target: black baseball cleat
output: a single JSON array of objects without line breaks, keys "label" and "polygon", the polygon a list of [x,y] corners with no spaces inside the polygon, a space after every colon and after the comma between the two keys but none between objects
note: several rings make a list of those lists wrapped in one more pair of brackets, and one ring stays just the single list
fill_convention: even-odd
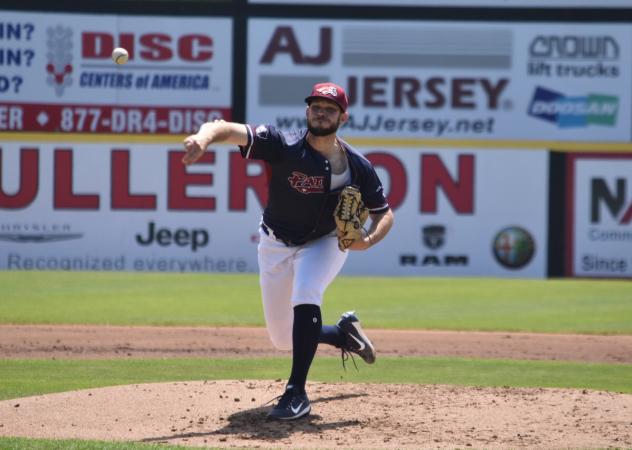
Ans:
[{"label": "black baseball cleat", "polygon": [[366,363],[371,364],[375,362],[376,356],[375,349],[371,342],[362,330],[359,320],[355,314],[355,311],[350,311],[343,314],[337,324],[337,326],[342,332],[346,339],[345,343],[342,348],[343,351],[352,352],[358,354]]},{"label": "black baseball cleat", "polygon": [[287,386],[285,393],[281,396],[279,401],[275,407],[270,411],[267,417],[270,420],[295,420],[308,415],[311,410],[311,406],[306,393],[302,393],[292,386]]}]

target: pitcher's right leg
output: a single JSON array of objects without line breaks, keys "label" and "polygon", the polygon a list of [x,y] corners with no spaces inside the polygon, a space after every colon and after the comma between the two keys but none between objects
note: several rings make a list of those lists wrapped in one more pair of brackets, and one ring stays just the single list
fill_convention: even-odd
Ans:
[{"label": "pitcher's right leg", "polygon": [[293,273],[292,260],[295,250],[272,238],[260,230],[260,239],[258,249],[258,260],[260,276],[260,283],[264,316],[269,337],[275,347],[282,350],[292,350],[292,331],[294,314],[291,302]]}]

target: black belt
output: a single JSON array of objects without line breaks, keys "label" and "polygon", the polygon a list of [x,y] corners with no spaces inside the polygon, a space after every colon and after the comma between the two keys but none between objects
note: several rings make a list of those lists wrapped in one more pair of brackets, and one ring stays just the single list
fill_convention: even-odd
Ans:
[{"label": "black belt", "polygon": [[276,235],[273,230],[263,223],[261,223],[261,227],[265,234],[281,242],[287,246],[290,247],[303,245],[308,241],[294,241],[287,239],[282,238]]}]

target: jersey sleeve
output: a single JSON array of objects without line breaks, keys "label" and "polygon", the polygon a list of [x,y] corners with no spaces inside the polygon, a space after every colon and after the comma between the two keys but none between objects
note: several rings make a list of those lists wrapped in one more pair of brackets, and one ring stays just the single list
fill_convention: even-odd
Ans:
[{"label": "jersey sleeve", "polygon": [[244,159],[251,159],[262,160],[270,162],[278,161],[281,157],[282,151],[285,145],[283,135],[275,127],[268,125],[262,125],[254,126],[250,124],[246,124],[248,139],[246,146],[239,146],[241,154]]},{"label": "jersey sleeve", "polygon": [[366,172],[364,175],[360,188],[363,200],[363,201],[371,214],[380,214],[386,212],[390,207],[386,198],[385,198],[383,186],[375,170],[371,165],[370,167],[365,168]]}]

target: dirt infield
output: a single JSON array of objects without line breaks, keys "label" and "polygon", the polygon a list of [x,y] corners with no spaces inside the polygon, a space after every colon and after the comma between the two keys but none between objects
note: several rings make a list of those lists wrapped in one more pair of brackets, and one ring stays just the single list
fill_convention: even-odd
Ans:
[{"label": "dirt infield", "polygon": [[[144,358],[281,356],[289,353],[275,350],[268,339],[264,328],[147,327],[92,326],[0,325],[0,358]],[[632,363],[632,336],[609,336],[508,333],[382,330],[370,330],[370,336],[381,356],[446,356],[499,359],[560,360],[589,362]],[[317,351],[321,354],[339,354],[333,349],[323,346]]]},{"label": "dirt infield", "polygon": [[[295,423],[275,423],[264,420],[270,405],[264,405],[282,391],[283,381],[226,381],[163,383],[110,387],[0,401],[0,436],[118,440],[187,445],[200,447],[295,448],[548,448],[632,448],[632,395],[569,389],[480,388],[434,385],[338,384],[308,383],[313,410],[309,418]],[[262,328],[113,327],[65,326],[0,326],[0,358],[153,358],[278,356],[287,354],[273,349]],[[632,336],[597,336],[369,330],[381,356],[451,356],[621,363],[632,363]],[[319,354],[338,354],[333,350],[319,349]]]},{"label": "dirt infield", "polygon": [[487,448],[588,448],[623,447],[632,445],[632,396],[598,392],[551,389],[477,388],[447,386],[338,384],[310,383],[313,413],[309,418],[293,423],[268,422],[265,418],[268,407],[261,405],[282,391],[282,382],[248,381],[168,383],[121,386],[64,393],[0,402],[0,416],[4,424],[0,433],[34,437],[137,441],[211,447],[334,448]]}]

